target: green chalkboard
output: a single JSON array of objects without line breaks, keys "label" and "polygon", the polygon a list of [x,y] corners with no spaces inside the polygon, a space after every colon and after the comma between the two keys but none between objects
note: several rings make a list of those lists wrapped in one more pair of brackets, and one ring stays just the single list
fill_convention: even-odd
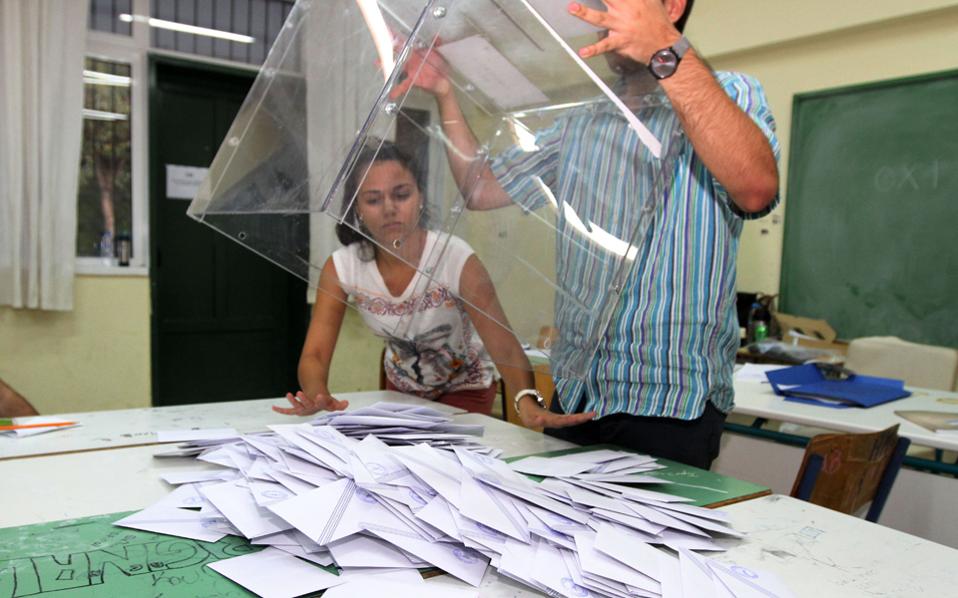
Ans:
[{"label": "green chalkboard", "polygon": [[923,76],[800,95],[794,98],[783,254],[780,309],[786,313],[826,319],[844,339],[878,335],[894,335],[913,342],[958,347],[958,112],[958,71]]}]

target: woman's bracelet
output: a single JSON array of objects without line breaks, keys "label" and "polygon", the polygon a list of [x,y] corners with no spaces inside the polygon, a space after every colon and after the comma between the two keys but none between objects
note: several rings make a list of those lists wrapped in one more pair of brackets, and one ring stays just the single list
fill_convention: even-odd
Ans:
[{"label": "woman's bracelet", "polygon": [[537,389],[525,389],[520,391],[515,395],[514,404],[517,415],[519,412],[519,401],[526,396],[530,396],[534,397],[539,406],[544,409],[546,408],[545,400]]}]

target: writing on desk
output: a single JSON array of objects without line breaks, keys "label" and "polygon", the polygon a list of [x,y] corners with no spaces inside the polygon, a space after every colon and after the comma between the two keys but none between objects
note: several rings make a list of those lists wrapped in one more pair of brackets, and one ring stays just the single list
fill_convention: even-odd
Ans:
[{"label": "writing on desk", "polygon": [[68,590],[78,590],[144,575],[152,575],[150,585],[193,583],[200,581],[199,575],[171,576],[170,572],[197,566],[248,553],[255,550],[238,537],[209,545],[182,539],[176,539],[112,545],[108,548],[37,555],[0,561],[0,598],[18,598]]}]

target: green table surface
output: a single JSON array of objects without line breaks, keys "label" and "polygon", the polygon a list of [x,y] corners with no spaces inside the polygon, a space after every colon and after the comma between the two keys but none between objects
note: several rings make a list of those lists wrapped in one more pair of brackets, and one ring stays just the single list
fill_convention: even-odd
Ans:
[{"label": "green table surface", "polygon": [[[640,487],[647,489],[692,499],[691,504],[714,508],[770,494],[771,490],[767,487],[665,459],[657,458],[657,462],[665,468],[646,473],[670,483],[657,485],[641,483]],[[637,452],[613,445],[593,445],[514,457],[505,460],[511,462],[530,456],[550,457],[606,449]]]}]

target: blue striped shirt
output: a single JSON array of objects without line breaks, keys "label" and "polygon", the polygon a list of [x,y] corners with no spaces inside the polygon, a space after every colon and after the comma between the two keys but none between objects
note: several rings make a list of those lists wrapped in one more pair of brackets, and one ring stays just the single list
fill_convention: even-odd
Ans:
[{"label": "blue striped shirt", "polygon": [[[534,152],[514,146],[493,160],[492,169],[505,191],[519,204],[532,211],[550,202],[556,210],[556,292],[555,323],[560,336],[552,355],[552,370],[563,411],[595,410],[599,417],[616,413],[689,419],[700,418],[709,400],[724,413],[733,407],[732,373],[739,336],[735,312],[736,258],[744,218],[762,216],[776,206],[778,198],[761,215],[742,214],[696,155],[671,109],[658,104],[635,109],[640,119],[663,143],[663,160],[653,158],[615,107],[608,102],[572,111],[536,135]],[[756,79],[737,73],[720,72],[715,75],[728,96],[761,127],[778,159],[780,152],[773,119],[763,91]],[[628,254],[614,243],[631,239],[635,245]]]}]

